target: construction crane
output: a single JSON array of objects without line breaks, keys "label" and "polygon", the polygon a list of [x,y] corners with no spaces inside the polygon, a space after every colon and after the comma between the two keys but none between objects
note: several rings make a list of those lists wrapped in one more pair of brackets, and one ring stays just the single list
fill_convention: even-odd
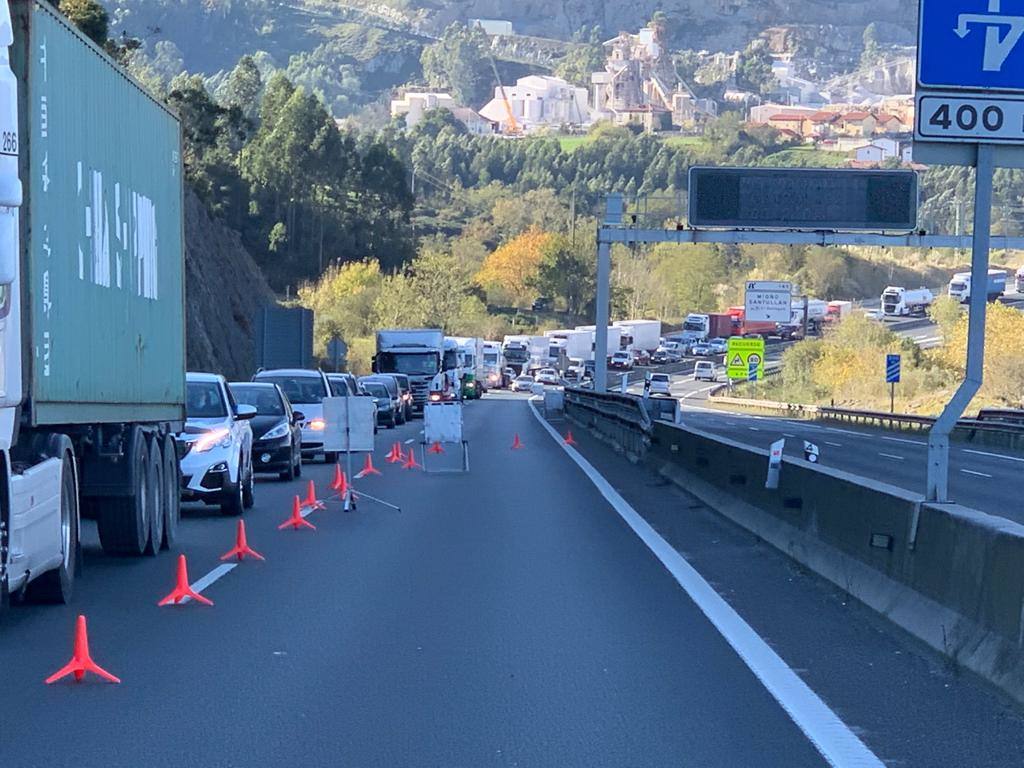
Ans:
[{"label": "construction crane", "polygon": [[505,123],[505,133],[509,135],[520,135],[522,130],[515,117],[512,107],[500,78],[495,60],[489,51],[487,51],[488,58],[503,101],[507,116]]}]

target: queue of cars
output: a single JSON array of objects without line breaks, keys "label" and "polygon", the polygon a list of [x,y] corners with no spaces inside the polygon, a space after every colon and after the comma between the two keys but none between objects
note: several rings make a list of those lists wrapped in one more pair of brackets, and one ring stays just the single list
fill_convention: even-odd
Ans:
[{"label": "queue of cars", "polygon": [[186,373],[186,422],[179,436],[180,499],[219,506],[223,514],[236,516],[254,505],[256,473],[276,473],[283,482],[302,476],[302,462],[321,458],[329,464],[337,460],[337,454],[324,449],[323,399],[332,396],[357,396],[374,398],[376,424],[393,428],[406,422],[412,415],[412,394],[408,377],[396,374],[378,374],[357,378],[351,374],[299,369],[259,370],[249,382],[229,382],[219,374],[192,372]]}]

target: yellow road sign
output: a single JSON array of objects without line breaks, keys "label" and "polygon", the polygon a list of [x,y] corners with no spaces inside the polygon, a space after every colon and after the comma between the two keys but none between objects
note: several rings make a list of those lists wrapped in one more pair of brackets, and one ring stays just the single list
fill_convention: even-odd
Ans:
[{"label": "yellow road sign", "polygon": [[765,343],[763,338],[751,338],[733,337],[728,340],[728,347],[726,355],[726,371],[729,379],[740,380],[746,380],[750,378],[751,367],[756,365],[757,371],[757,379],[761,380],[764,376],[764,367]]}]

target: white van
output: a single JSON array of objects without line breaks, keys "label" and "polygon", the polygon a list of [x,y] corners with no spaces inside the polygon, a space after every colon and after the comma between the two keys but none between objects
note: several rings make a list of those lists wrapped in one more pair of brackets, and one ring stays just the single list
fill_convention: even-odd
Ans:
[{"label": "white van", "polygon": [[715,363],[711,361],[702,360],[695,363],[694,376],[694,380],[702,380],[714,382],[717,381],[717,375]]}]

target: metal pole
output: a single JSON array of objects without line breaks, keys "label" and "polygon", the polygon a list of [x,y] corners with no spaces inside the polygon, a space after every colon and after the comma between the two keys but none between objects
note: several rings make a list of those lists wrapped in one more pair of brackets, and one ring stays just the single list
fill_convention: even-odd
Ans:
[{"label": "metal pole", "polygon": [[890,382],[890,413],[893,414],[895,413],[894,404],[895,382]]},{"label": "metal pole", "polygon": [[948,502],[948,467],[949,437],[958,420],[980,388],[983,380],[984,338],[987,298],[992,196],[994,166],[992,145],[979,144],[977,150],[975,200],[972,245],[972,260],[967,355],[965,378],[929,432],[926,497],[929,501]]},{"label": "metal pole", "polygon": [[595,392],[607,392],[607,361],[610,290],[610,244],[601,240],[599,235],[598,250],[595,327]]}]

